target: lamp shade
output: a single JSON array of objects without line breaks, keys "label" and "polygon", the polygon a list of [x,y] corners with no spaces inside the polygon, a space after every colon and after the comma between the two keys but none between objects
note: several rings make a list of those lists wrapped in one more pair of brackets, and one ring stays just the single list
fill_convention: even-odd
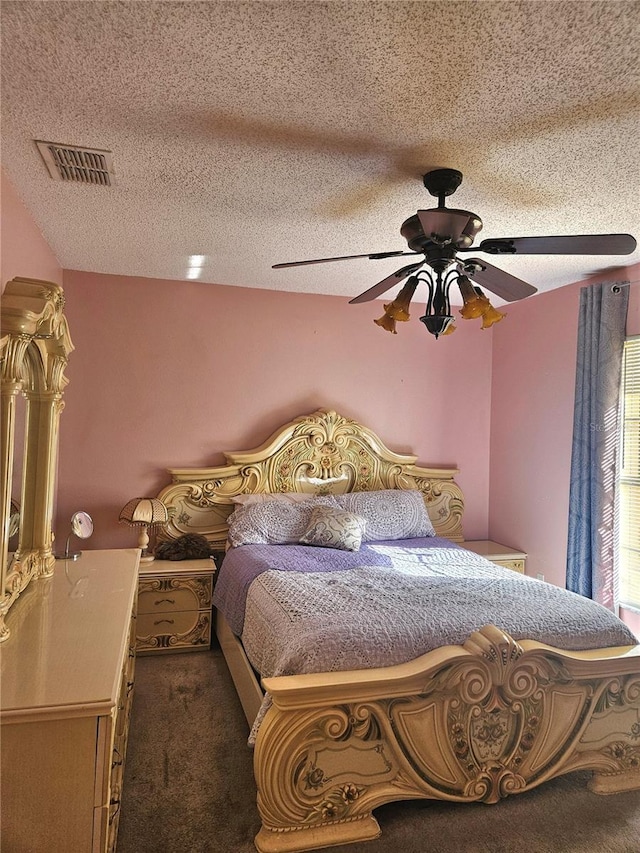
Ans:
[{"label": "lamp shade", "polygon": [[153,561],[154,555],[148,551],[149,539],[148,529],[164,524],[168,521],[168,511],[165,505],[159,499],[149,498],[134,498],[125,505],[120,512],[119,521],[141,528],[138,541],[138,546],[141,550],[141,562],[148,562]]},{"label": "lamp shade", "polygon": [[131,525],[142,525],[150,527],[166,523],[168,519],[168,512],[166,507],[160,500],[152,498],[134,498],[125,505],[120,512],[119,521],[123,521]]}]

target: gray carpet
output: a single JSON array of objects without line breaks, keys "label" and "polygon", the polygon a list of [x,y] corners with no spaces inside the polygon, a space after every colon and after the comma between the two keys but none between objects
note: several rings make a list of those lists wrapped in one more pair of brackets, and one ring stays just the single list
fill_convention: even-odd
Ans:
[{"label": "gray carpet", "polygon": [[[220,650],[139,658],[136,665],[136,682],[117,853],[255,853],[253,838],[259,827],[252,770],[252,754],[246,745],[247,727]],[[589,774],[575,773],[520,796],[514,796],[491,807],[481,804],[458,805],[426,801],[390,804],[375,811],[383,832],[376,841],[330,848],[336,853],[546,853],[640,853],[640,792],[604,797],[590,793],[585,786]]]}]

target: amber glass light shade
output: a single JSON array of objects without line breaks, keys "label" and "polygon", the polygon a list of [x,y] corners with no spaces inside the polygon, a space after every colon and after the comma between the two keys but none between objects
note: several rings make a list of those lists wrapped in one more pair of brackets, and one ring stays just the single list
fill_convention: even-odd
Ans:
[{"label": "amber glass light shade", "polygon": [[459,312],[463,319],[475,319],[482,316],[485,310],[487,309],[488,301],[485,297],[480,297],[476,296],[466,301],[464,305]]},{"label": "amber glass light shade", "polygon": [[390,303],[384,306],[385,313],[391,318],[397,321],[405,322],[410,320],[409,307],[417,286],[418,280],[416,276],[411,276],[407,281],[395,299]]},{"label": "amber glass light shade", "polygon": [[405,307],[398,298],[392,302],[384,306],[385,314],[396,321],[406,322],[410,319],[410,315],[408,311],[408,301]]},{"label": "amber glass light shade", "polygon": [[385,312],[381,318],[374,320],[374,323],[384,329],[394,334],[397,334],[396,327],[396,320],[392,317],[387,314],[385,309]]},{"label": "amber glass light shade", "polygon": [[484,312],[482,316],[483,320],[482,329],[488,328],[503,319],[507,315],[495,309],[489,302],[488,307]]},{"label": "amber glass light shade", "polygon": [[463,300],[463,306],[459,312],[463,319],[474,319],[482,316],[489,305],[489,300],[482,293],[478,294],[470,279],[465,274],[458,277],[457,281]]},{"label": "amber glass light shade", "polygon": [[400,305],[396,299],[392,302],[384,306],[385,312],[388,316],[397,321],[404,322],[408,321],[410,319],[410,315],[407,309]]}]

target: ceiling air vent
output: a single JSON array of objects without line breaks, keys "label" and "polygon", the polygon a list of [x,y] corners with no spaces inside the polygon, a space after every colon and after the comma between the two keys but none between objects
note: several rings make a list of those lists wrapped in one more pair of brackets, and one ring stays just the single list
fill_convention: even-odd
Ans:
[{"label": "ceiling air vent", "polygon": [[34,140],[53,180],[105,186],[111,186],[115,184],[115,173],[113,167],[112,152],[104,150],[76,147],[49,142]]}]

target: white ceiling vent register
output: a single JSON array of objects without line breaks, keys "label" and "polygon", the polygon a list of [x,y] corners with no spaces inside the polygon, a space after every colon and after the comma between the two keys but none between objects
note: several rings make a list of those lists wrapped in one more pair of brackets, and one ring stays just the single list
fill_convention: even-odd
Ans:
[{"label": "white ceiling vent register", "polygon": [[104,150],[78,147],[43,141],[35,140],[37,146],[51,176],[54,180],[61,181],[104,186],[111,186],[115,184],[115,172],[113,166],[112,152]]}]

